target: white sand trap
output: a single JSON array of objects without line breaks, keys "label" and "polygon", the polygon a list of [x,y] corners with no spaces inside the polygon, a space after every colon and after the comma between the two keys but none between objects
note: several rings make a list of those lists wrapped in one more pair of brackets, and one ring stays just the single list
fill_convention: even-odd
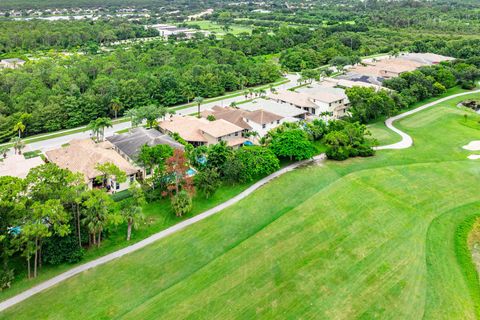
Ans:
[{"label": "white sand trap", "polygon": [[472,155],[468,156],[468,159],[475,160],[480,159],[480,155]]},{"label": "white sand trap", "polygon": [[474,141],[472,141],[467,145],[463,146],[464,149],[472,151],[479,151],[480,149],[480,141],[478,140]]}]

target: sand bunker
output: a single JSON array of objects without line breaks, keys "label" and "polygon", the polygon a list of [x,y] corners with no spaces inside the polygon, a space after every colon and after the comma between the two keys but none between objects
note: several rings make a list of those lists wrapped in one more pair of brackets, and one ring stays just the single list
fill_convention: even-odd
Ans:
[{"label": "sand bunker", "polygon": [[468,159],[475,160],[480,159],[480,155],[472,155],[468,156]]},{"label": "sand bunker", "polygon": [[480,141],[478,140],[474,141],[472,141],[467,145],[463,146],[464,149],[472,151],[479,151],[480,149]]}]

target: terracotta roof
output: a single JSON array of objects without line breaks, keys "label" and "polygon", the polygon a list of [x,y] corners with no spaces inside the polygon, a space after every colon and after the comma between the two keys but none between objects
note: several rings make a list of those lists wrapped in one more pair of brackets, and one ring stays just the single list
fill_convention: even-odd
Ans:
[{"label": "terracotta roof", "polygon": [[237,108],[226,107],[224,108],[219,106],[215,106],[210,110],[206,110],[202,112],[202,116],[206,118],[210,115],[214,116],[216,120],[221,119],[225,120],[247,130],[251,130],[253,128],[244,121],[244,115],[246,112],[245,110],[235,109]]},{"label": "terracotta roof", "polygon": [[274,122],[280,120],[281,120],[285,117],[263,110],[257,110],[250,112],[246,112],[244,115],[245,118],[256,123],[261,124],[266,124]]},{"label": "terracotta roof", "polygon": [[240,127],[234,124],[222,119],[217,120],[213,121],[208,121],[208,124],[200,128],[201,131],[206,133],[216,138],[222,137],[236,132],[243,131],[243,128]]},{"label": "terracotta roof", "polygon": [[168,120],[163,121],[159,123],[160,128],[169,132],[178,133],[181,137],[187,141],[196,142],[207,142],[207,141],[200,132],[200,128],[204,127],[205,125],[210,124],[208,120],[202,118],[198,118],[190,116],[175,116]]},{"label": "terracotta roof", "polygon": [[46,152],[46,156],[48,160],[62,168],[67,169],[73,172],[79,172],[83,174],[87,180],[100,176],[102,173],[94,168],[98,164],[103,164],[109,162],[114,164],[128,175],[136,173],[139,169],[135,167],[128,161],[115,151],[113,145],[107,141],[97,144],[89,138],[84,140],[72,140],[68,146]]}]

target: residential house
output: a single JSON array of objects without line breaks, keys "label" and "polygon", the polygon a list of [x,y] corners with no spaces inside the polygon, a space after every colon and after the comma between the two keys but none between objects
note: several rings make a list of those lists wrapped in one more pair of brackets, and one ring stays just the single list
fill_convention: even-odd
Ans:
[{"label": "residential house", "polygon": [[9,176],[21,178],[25,178],[28,174],[31,169],[44,164],[44,162],[40,156],[27,159],[23,155],[19,155],[15,154],[16,155],[10,155],[5,158],[0,160],[0,176]]},{"label": "residential house", "polygon": [[242,103],[242,104],[238,106],[242,109],[250,111],[264,110],[269,112],[283,117],[282,122],[296,122],[305,119],[308,112],[304,110],[291,105],[286,103],[278,102],[272,99],[259,98],[246,103]]},{"label": "residential house", "polygon": [[346,115],[347,111],[350,106],[350,102],[346,94],[344,89],[338,88],[327,87],[319,86],[301,87],[297,90],[299,93],[307,95],[314,103],[320,107],[318,110],[320,114],[324,113],[328,113],[332,118],[336,119],[340,118]]},{"label": "residential house", "polygon": [[269,95],[269,98],[275,101],[285,103],[306,111],[311,115],[315,117],[324,116],[332,117],[337,119],[345,115],[350,103],[344,91],[338,88],[338,91],[328,90],[326,89],[336,89],[334,88],[324,88],[319,91],[306,93],[290,91],[288,90],[280,91],[276,94]]},{"label": "residential house", "polygon": [[171,134],[176,133],[186,141],[194,146],[215,144],[221,141],[225,141],[230,146],[237,147],[243,144],[247,140],[242,136],[243,128],[222,119],[211,121],[204,118],[198,118],[191,116],[175,116],[160,122],[159,125],[160,129],[165,133]]},{"label": "residential house", "polygon": [[26,61],[18,58],[12,58],[8,59],[4,59],[0,60],[0,69],[16,69],[24,65]]},{"label": "residential house", "polygon": [[201,114],[205,117],[211,115],[216,119],[222,119],[243,128],[245,132],[251,131],[256,132],[259,137],[263,137],[268,131],[283,123],[284,117],[270,112],[263,109],[251,110],[253,111],[238,108],[228,107],[223,107],[215,106],[210,110],[206,110]]},{"label": "residential house", "polygon": [[177,149],[184,150],[184,146],[180,143],[174,140],[173,138],[166,134],[162,133],[155,129],[148,129],[141,127],[135,128],[126,133],[118,134],[106,138],[114,147],[117,152],[129,161],[134,162],[136,161],[141,148],[145,145],[154,146],[162,144],[171,146],[172,148]]},{"label": "residential house", "polygon": [[[46,152],[46,157],[48,161],[56,164],[61,168],[67,169],[75,173],[82,173],[84,176],[89,189],[100,187],[104,185],[108,187],[113,191],[121,191],[129,188],[131,183],[141,176],[141,170],[132,164],[115,151],[115,147],[108,141],[97,143],[90,139],[83,140],[72,140],[68,146]],[[127,174],[127,181],[124,183],[117,183],[114,178],[107,181],[97,181],[102,178],[102,173],[96,169],[97,164],[112,163]]]}]

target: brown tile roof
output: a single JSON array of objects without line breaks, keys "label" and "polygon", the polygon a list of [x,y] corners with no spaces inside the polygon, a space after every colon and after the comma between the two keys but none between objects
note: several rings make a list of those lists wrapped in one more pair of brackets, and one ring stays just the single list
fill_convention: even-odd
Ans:
[{"label": "brown tile roof", "polygon": [[244,121],[244,115],[247,111],[229,107],[214,106],[211,110],[206,110],[202,112],[202,116],[206,118],[210,115],[213,115],[217,120],[222,119],[234,124],[242,128],[247,130],[251,130],[253,128]]},{"label": "brown tile roof", "polygon": [[210,121],[206,121],[209,123],[200,128],[200,130],[216,138],[222,137],[237,132],[243,131],[243,128],[240,127],[234,124],[222,119],[218,119],[220,120]]},{"label": "brown tile roof", "polygon": [[274,122],[278,120],[281,120],[285,117],[263,110],[259,109],[261,110],[257,110],[250,112],[246,112],[244,115],[245,118],[256,123],[261,124],[266,124]]},{"label": "brown tile roof", "polygon": [[87,180],[92,179],[103,174],[94,168],[98,164],[103,164],[109,162],[113,163],[128,175],[136,173],[139,169],[134,166],[115,151],[112,144],[107,141],[97,144],[89,138],[84,140],[72,140],[68,146],[46,152],[46,156],[48,160],[62,168],[67,169],[73,172],[79,172],[83,174]]},{"label": "brown tile roof", "polygon": [[175,116],[168,120],[163,121],[159,123],[160,128],[167,131],[174,133],[178,133],[181,137],[187,141],[196,142],[207,142],[206,138],[201,134],[200,129],[209,123],[209,121],[205,119],[201,118],[200,119],[192,116]]}]

